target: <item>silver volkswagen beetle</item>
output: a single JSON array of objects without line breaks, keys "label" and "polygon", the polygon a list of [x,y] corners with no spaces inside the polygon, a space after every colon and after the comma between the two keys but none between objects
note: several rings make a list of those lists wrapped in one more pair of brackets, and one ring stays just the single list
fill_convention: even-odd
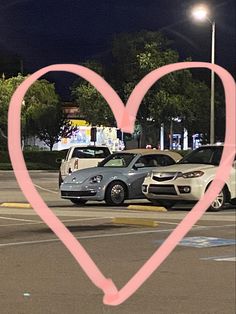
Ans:
[{"label": "silver volkswagen beetle", "polygon": [[145,198],[142,192],[142,184],[147,174],[155,168],[159,166],[167,166],[175,163],[182,158],[180,154],[176,152],[154,150],[152,149],[134,149],[112,154],[99,163],[97,167],[88,168],[76,171],[67,176],[60,187],[61,195],[62,198],[67,199],[78,205],[85,204],[87,200],[104,201],[109,205],[120,205],[127,199],[132,199]]}]

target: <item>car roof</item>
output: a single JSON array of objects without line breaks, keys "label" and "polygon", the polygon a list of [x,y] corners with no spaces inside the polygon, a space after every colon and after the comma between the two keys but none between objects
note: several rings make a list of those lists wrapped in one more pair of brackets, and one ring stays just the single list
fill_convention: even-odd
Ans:
[{"label": "car roof", "polygon": [[143,155],[151,154],[162,155],[166,155],[170,157],[176,161],[182,159],[182,155],[179,154],[179,153],[167,150],[148,149],[143,148],[139,148],[135,149],[132,149],[123,151],[123,153],[131,153]]}]

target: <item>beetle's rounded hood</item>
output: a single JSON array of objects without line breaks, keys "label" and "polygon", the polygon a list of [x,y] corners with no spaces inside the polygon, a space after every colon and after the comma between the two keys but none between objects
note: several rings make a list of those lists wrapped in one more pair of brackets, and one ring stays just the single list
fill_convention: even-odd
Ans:
[{"label": "beetle's rounded hood", "polygon": [[123,170],[127,168],[108,167],[91,167],[93,168],[88,168],[80,170],[73,172],[67,176],[66,177],[63,183],[72,183],[76,182],[77,183],[81,183],[90,178],[94,176],[101,175],[112,176],[118,172],[120,173],[121,168]]}]

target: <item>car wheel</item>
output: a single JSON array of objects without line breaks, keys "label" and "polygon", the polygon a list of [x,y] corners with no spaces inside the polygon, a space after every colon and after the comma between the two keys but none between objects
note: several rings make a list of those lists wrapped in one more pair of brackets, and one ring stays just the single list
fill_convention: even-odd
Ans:
[{"label": "car wheel", "polygon": [[224,207],[227,197],[227,192],[225,187],[217,196],[208,209],[208,211],[219,211]]},{"label": "car wheel", "polygon": [[88,200],[80,199],[70,199],[71,202],[76,205],[84,205],[87,201]]},{"label": "car wheel", "polygon": [[126,189],[125,184],[119,181],[115,181],[111,183],[110,183],[106,190],[105,201],[108,205],[113,205],[111,206],[119,205],[123,204],[124,201],[126,196]]}]

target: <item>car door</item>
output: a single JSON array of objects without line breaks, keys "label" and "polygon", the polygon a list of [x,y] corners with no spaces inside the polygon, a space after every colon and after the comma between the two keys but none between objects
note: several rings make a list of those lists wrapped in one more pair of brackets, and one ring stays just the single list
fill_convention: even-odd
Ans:
[{"label": "car door", "polygon": [[142,184],[147,174],[158,166],[155,155],[142,155],[136,162],[133,167],[132,172],[131,180],[132,180],[131,184],[130,193],[130,198],[144,198],[144,196],[142,192]]}]

